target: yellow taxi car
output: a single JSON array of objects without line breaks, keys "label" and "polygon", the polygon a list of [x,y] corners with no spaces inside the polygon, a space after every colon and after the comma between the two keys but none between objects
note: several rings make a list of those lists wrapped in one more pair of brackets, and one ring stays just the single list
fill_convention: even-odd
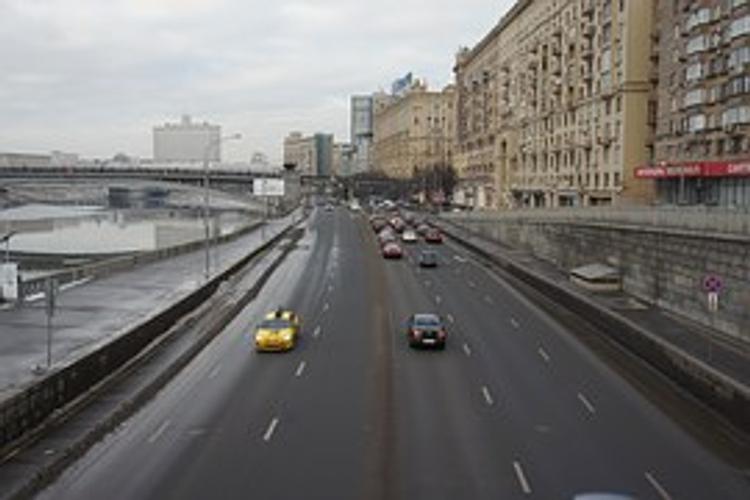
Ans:
[{"label": "yellow taxi car", "polygon": [[299,316],[291,310],[285,310],[280,308],[266,315],[264,319],[258,326],[255,333],[255,346],[257,351],[285,351],[293,349],[296,343],[299,333],[301,325]]}]

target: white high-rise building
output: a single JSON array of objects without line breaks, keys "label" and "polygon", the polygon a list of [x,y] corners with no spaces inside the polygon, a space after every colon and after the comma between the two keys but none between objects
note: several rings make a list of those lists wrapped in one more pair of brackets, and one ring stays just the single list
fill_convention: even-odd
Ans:
[{"label": "white high-rise building", "polygon": [[198,162],[207,159],[213,162],[221,161],[221,127],[217,125],[212,125],[206,122],[198,123],[192,121],[190,115],[184,115],[179,123],[167,123],[163,126],[156,126],[153,130],[153,153],[155,161],[170,162]]}]

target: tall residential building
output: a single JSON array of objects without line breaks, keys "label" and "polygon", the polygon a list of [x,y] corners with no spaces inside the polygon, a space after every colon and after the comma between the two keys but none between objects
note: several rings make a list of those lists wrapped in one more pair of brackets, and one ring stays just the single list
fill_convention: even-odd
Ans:
[{"label": "tall residential building", "polygon": [[352,174],[367,172],[371,170],[371,151],[373,140],[373,97],[370,95],[351,96],[350,111],[350,140],[351,144],[354,149],[353,154]]},{"label": "tall residential building", "polygon": [[454,109],[455,89],[451,85],[440,91],[429,91],[424,83],[417,82],[401,96],[379,96],[375,97],[373,160],[374,168],[393,178],[407,179],[413,176],[417,171],[438,166],[453,165]]},{"label": "tall residential building", "polygon": [[648,201],[652,195],[649,185],[635,178],[636,167],[650,160],[649,144],[654,106],[651,50],[655,2],[651,0],[519,0],[492,31],[473,48],[459,51],[455,68],[457,91],[457,165],[461,179],[460,188],[467,202],[479,208],[544,207],[611,204],[635,201]]},{"label": "tall residential building", "polygon": [[221,127],[204,122],[200,123],[192,122],[190,115],[184,115],[179,123],[168,123],[163,126],[157,126],[153,128],[153,155],[155,161],[172,162],[184,161],[191,162],[197,162],[206,159],[210,161],[221,161]]},{"label": "tall residential building", "polygon": [[334,174],[333,168],[334,148],[334,138],[333,134],[317,133],[314,136],[315,149],[316,155],[316,162],[315,169],[316,175],[323,176],[333,176]]},{"label": "tall residential building", "polygon": [[659,60],[658,79],[659,104],[655,142],[655,158],[652,164],[639,170],[638,175],[644,179],[655,179],[659,201],[667,203],[750,206],[750,0],[692,1],[674,0],[660,2],[658,9],[658,32],[654,55]]},{"label": "tall residential building", "polygon": [[318,133],[312,136],[305,136],[300,132],[291,132],[285,139],[283,156],[285,165],[294,165],[297,172],[303,175],[318,175],[327,176],[334,175],[333,168],[333,135],[329,134]]}]

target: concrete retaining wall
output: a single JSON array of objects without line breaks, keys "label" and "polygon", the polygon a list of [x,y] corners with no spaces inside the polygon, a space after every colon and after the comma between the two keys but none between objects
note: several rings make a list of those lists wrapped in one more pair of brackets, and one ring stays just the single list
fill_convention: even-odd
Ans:
[{"label": "concrete retaining wall", "polygon": [[[679,229],[598,222],[568,221],[535,221],[519,218],[496,218],[459,216],[448,219],[513,248],[525,250],[566,270],[594,262],[607,263],[619,269],[622,275],[624,291],[639,298],[750,343],[750,237],[743,235],[698,233]],[[720,308],[715,314],[709,310],[706,292],[703,288],[704,277],[717,274],[724,281],[724,288],[720,295]]]},{"label": "concrete retaining wall", "polygon": [[564,288],[543,276],[509,259],[490,253],[455,234],[443,224],[443,228],[447,234],[466,247],[501,266],[504,270],[531,286],[556,303],[585,319],[601,332],[635,354],[702,401],[744,432],[750,433],[750,389],[717,371],[700,360],[662,340],[616,312],[601,307],[585,296]]}]

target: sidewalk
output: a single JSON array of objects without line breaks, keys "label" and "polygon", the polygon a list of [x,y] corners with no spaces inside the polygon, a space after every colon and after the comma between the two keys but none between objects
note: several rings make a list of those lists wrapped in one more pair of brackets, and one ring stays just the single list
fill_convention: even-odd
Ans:
[{"label": "sidewalk", "polygon": [[634,298],[623,292],[594,293],[577,286],[569,280],[568,274],[552,264],[532,256],[526,252],[516,250],[451,222],[441,219],[436,225],[445,227],[451,233],[490,254],[499,256],[542,275],[567,290],[572,290],[587,297],[603,308],[615,311],[646,330],[698,359],[722,373],[746,386],[750,386],[750,346],[691,321]]},{"label": "sidewalk", "polygon": [[[52,359],[55,366],[64,365],[121,335],[135,325],[195,290],[205,282],[204,273],[205,251],[200,250],[159,261],[99,279],[82,282],[61,288],[52,320]],[[25,384],[35,379],[34,368],[38,366],[45,367],[47,356],[47,325],[46,304],[43,297],[24,305],[0,311],[0,401]],[[217,275],[282,231],[294,220],[299,219],[299,211],[284,218],[270,221],[267,225],[228,243],[212,247],[211,256],[211,276]]]}]

